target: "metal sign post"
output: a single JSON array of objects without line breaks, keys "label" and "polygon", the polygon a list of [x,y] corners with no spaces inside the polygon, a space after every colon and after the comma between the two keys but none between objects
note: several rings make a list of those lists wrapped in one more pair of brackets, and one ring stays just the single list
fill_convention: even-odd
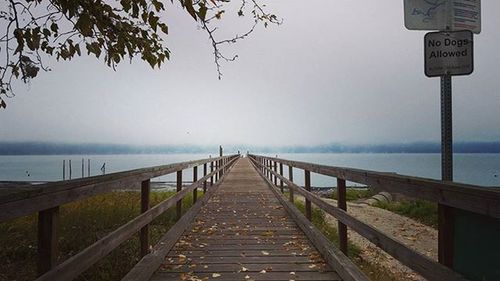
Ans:
[{"label": "metal sign post", "polygon": [[442,155],[441,159],[442,165],[442,181],[453,181],[453,150],[452,145],[453,141],[452,136],[452,80],[451,75],[442,75],[441,78],[441,145]]},{"label": "metal sign post", "polygon": [[[447,74],[441,76],[441,172],[443,181],[453,181],[453,153],[452,122],[452,80],[451,75]],[[440,263],[453,268],[453,252],[454,242],[453,238],[454,234],[454,221],[453,208],[438,204],[438,227],[439,231],[438,236],[438,259]]]}]

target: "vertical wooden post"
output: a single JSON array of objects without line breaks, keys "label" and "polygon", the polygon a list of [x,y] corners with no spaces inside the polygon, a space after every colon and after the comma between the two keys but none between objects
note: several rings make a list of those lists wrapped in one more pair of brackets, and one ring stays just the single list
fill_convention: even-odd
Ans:
[{"label": "vertical wooden post", "polygon": [[66,178],[66,171],[65,160],[63,160],[63,170],[62,168],[63,174],[63,180],[67,179]]},{"label": "vertical wooden post", "polygon": [[[279,172],[280,176],[283,176],[283,163],[279,163]],[[281,193],[284,193],[284,189],[283,185],[284,187],[283,181],[284,180],[280,179],[280,185]]]},{"label": "vertical wooden post", "polygon": [[[312,216],[311,201],[306,198],[305,200],[305,204],[306,218],[310,221],[312,220]],[[311,191],[310,175],[310,171],[306,170],[305,171],[305,188],[307,191]]]},{"label": "vertical wooden post", "polygon": [[[196,166],[194,167],[193,168],[193,184],[197,184],[196,183],[198,179],[198,167]],[[194,205],[197,201],[197,194],[198,188],[195,188],[193,191],[193,203]]]},{"label": "vertical wooden post", "polygon": [[69,178],[71,181],[72,177],[72,164],[70,159],[69,161]]},{"label": "vertical wooden post", "polygon": [[215,167],[215,171],[217,171],[216,173],[215,174],[215,182],[218,182],[219,178],[219,172],[217,170],[218,170],[219,166],[219,161],[217,160],[218,161],[214,161]]},{"label": "vertical wooden post", "polygon": [[58,240],[57,229],[59,217],[59,207],[55,207],[49,209],[43,210],[38,212],[38,249],[37,272],[39,276],[52,269],[56,265],[58,253]]},{"label": "vertical wooden post", "polygon": [[[222,166],[222,159],[221,159],[217,162],[219,162],[218,167],[220,170],[219,173],[219,179],[221,179],[223,174],[223,169],[220,169]],[[219,148],[219,156],[222,157],[223,155],[223,149],[221,145]]]},{"label": "vertical wooden post", "polygon": [[[338,200],[337,198],[338,208],[339,208],[345,211],[347,210],[346,197],[346,183],[345,179],[343,179],[337,178],[337,188]],[[339,220],[338,222],[339,245],[341,251],[345,254],[347,255],[348,246],[347,235],[347,226],[341,222]]]},{"label": "vertical wooden post", "polygon": [[81,178],[84,178],[84,158],[82,158],[81,165]]},{"label": "vertical wooden post", "polygon": [[270,176],[268,176],[271,182],[273,182],[273,177],[272,172],[271,174],[273,163],[272,165],[272,160],[269,160],[268,163],[268,175]]},{"label": "vertical wooden post", "polygon": [[[203,177],[206,177],[207,173],[207,163],[204,163],[203,168]],[[203,194],[207,193],[206,192],[207,186],[207,181],[206,179],[203,183]]]},{"label": "vertical wooden post", "polygon": [[277,178],[276,173],[278,172],[277,167],[277,161],[274,161],[274,168],[273,166],[275,174],[274,175],[274,185],[277,186]]},{"label": "vertical wooden post", "polygon": [[[294,203],[294,193],[293,189],[289,187],[288,189],[289,191],[289,198],[290,202]],[[291,166],[289,166],[289,179],[292,183],[293,181],[293,167]]]},{"label": "vertical wooden post", "polygon": [[[180,199],[176,204],[176,217],[178,221],[181,217],[182,213],[182,199]],[[177,172],[177,192],[180,192],[182,189],[182,170],[178,171]]]},{"label": "vertical wooden post", "polygon": [[[213,173],[214,169],[214,162],[212,162],[214,161],[210,162],[210,172]],[[214,180],[214,175],[212,174],[210,178],[210,186],[213,186]]]},{"label": "vertical wooden post", "polygon": [[87,166],[88,170],[88,174],[87,172],[88,177],[90,177],[91,171],[91,167],[90,163],[91,165],[91,161],[89,158],[88,161]]},{"label": "vertical wooden post", "polygon": [[[149,210],[150,206],[150,179],[141,182],[141,213],[143,213]],[[140,256],[141,258],[148,254],[149,252],[149,224],[148,224],[141,228],[140,233]]]}]

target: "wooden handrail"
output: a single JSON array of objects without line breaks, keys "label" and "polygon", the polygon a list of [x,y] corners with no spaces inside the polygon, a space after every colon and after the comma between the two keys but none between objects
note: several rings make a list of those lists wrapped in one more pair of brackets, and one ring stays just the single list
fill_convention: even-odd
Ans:
[{"label": "wooden handrail", "polygon": [[275,161],[292,167],[309,171],[315,173],[334,177],[374,187],[379,187],[389,192],[400,193],[409,197],[427,200],[452,207],[473,212],[495,218],[500,218],[500,191],[475,185],[464,184],[453,182],[445,182],[431,179],[365,170],[323,165],[250,154],[250,157],[262,159],[268,161]]},{"label": "wooden handrail", "polygon": [[138,169],[87,178],[64,181],[54,182],[39,185],[28,191],[24,191],[0,197],[0,223],[5,221],[62,205],[68,203],[90,197],[117,189],[125,185],[135,184],[156,177],[173,173],[177,171],[187,169],[229,157],[234,157],[234,155],[228,156],[191,161]]},{"label": "wooden handrail", "polygon": [[[210,159],[208,162],[226,160],[225,164],[187,187],[182,189],[173,196],[161,202],[155,206],[142,213],[138,216],[101,239],[39,277],[37,280],[72,280],[102,258],[108,254],[122,243],[127,240],[172,206],[181,201],[184,197],[200,187],[203,187],[203,183],[222,170],[230,167],[237,159],[239,155],[232,155],[223,157]],[[199,163],[203,164],[207,162],[191,161],[190,163]]]},{"label": "wooden handrail", "polygon": [[[325,212],[333,216],[342,223],[366,238],[377,246],[382,249],[405,265],[419,273],[425,278],[429,280],[467,280],[466,278],[447,267],[438,263],[408,247],[394,238],[387,235],[373,227],[355,218],[342,209],[329,204],[313,193],[308,191],[270,169],[261,163],[258,159],[265,159],[266,157],[250,155],[250,158],[257,167],[262,167],[266,171],[285,182],[288,188],[305,197],[308,201],[312,202]],[[271,158],[275,161],[280,162],[281,159]],[[258,168],[257,170],[264,176],[266,172],[262,173]]]}]

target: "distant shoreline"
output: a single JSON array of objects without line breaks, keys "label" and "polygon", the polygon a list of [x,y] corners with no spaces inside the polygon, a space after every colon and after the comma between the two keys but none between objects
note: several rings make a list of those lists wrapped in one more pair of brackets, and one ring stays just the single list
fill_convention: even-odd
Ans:
[{"label": "distant shoreline", "polygon": [[[218,154],[218,146],[184,145],[148,145],[96,144],[89,143],[83,144],[39,142],[0,142],[0,155],[107,155],[162,154]],[[406,153],[418,154],[441,153],[441,143],[433,142],[416,142],[414,143],[394,143],[382,144],[350,145],[335,144],[306,146],[266,146],[236,145],[223,145],[226,154],[235,153],[239,152],[243,154],[247,152],[263,154],[276,154],[295,153],[299,154],[308,153],[352,153],[359,154],[363,153],[386,154],[395,154]],[[500,153],[500,141],[492,141],[490,142],[458,142],[454,143],[454,153],[477,153],[481,154],[492,153]]]}]

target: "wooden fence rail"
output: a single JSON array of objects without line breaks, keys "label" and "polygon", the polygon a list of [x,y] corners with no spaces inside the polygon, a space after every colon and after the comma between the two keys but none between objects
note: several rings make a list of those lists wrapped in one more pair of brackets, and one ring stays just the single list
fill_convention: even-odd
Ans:
[{"label": "wooden fence rail", "polygon": [[[39,185],[31,190],[5,196],[0,198],[0,222],[38,212],[38,268],[39,280],[70,280],[76,277],[136,233],[140,232],[140,257],[147,255],[150,246],[149,237],[149,223],[172,206],[177,205],[177,215],[180,219],[182,208],[182,199],[193,191],[193,200],[197,201],[197,189],[203,187],[206,191],[206,182],[210,179],[210,185],[214,185],[213,176],[218,175],[217,180],[221,179],[225,169],[233,164],[240,155],[231,155],[215,158],[211,158],[179,163],[134,170],[94,177]],[[56,231],[58,222],[59,206],[65,204],[114,190],[127,185],[137,184],[141,184],[141,214],[72,257],[56,266],[58,237]],[[150,208],[149,203],[151,178],[169,174],[177,172],[177,193],[171,197]],[[182,170],[193,168],[193,183],[182,189]],[[204,176],[198,180],[197,167],[203,165],[204,169]],[[206,167],[209,162],[211,167],[216,163],[216,169],[207,174]]]},{"label": "wooden fence rail", "polygon": [[[500,192],[475,186],[444,182],[392,174],[328,166],[255,155],[248,155],[263,176],[267,177],[276,187],[281,189],[276,183],[275,179],[278,178],[285,183],[290,192],[290,201],[293,201],[293,193],[297,193],[303,196],[306,202],[306,217],[310,220],[311,202],[327,213],[336,218],[339,222],[340,250],[347,254],[347,226],[355,231],[385,251],[399,261],[419,273],[428,280],[468,280],[451,269],[409,248],[402,243],[371,226],[364,223],[353,217],[346,212],[345,184],[346,180],[363,184],[380,186],[387,190],[404,194],[411,197],[424,199],[489,216],[498,218],[500,207]],[[310,172],[336,177],[339,196],[337,207],[329,204],[316,195],[310,192]],[[293,183],[293,168],[303,169],[305,174],[305,189]],[[289,179],[273,170],[275,163],[289,165]]]}]

